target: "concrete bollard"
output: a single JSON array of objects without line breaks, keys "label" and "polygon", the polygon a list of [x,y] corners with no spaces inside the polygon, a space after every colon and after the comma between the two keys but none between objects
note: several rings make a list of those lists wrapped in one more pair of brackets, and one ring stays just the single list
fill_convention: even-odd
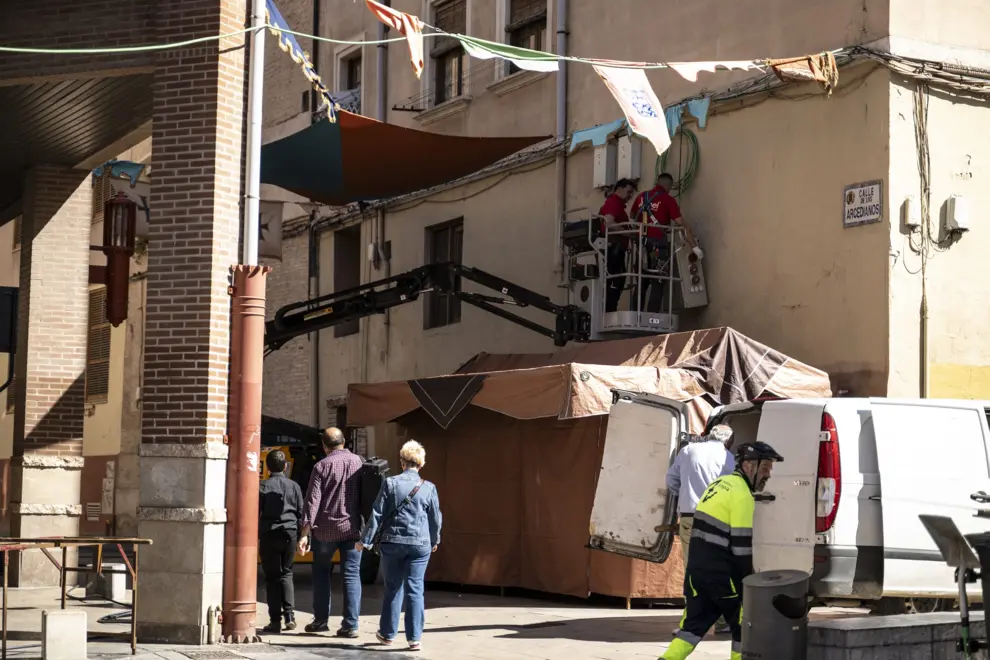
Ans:
[{"label": "concrete bollard", "polygon": [[87,612],[75,610],[42,611],[42,660],[85,660],[87,656]]},{"label": "concrete bollard", "polygon": [[804,571],[784,570],[756,573],[744,579],[743,587],[742,658],[749,660],[803,660],[807,659],[808,617],[807,596],[809,589],[809,575]]}]

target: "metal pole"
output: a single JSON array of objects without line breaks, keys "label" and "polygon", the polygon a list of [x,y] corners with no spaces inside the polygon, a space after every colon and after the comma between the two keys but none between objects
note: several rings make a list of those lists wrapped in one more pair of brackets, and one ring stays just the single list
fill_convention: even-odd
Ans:
[{"label": "metal pole", "polygon": [[960,598],[959,602],[960,616],[960,634],[962,650],[964,656],[967,660],[971,657],[970,628],[968,600],[966,589],[966,567],[962,565],[957,568],[957,582]]},{"label": "metal pole", "polygon": [[[138,596],[138,577],[139,545],[133,543],[134,561],[132,571],[132,586],[131,623],[130,640],[132,655],[136,655],[137,645]],[[124,554],[122,547],[121,554]]]},{"label": "metal pole", "polygon": [[227,506],[228,516],[225,541],[224,576],[223,635],[225,643],[253,643],[259,641],[256,630],[260,441],[266,278],[271,269],[267,267],[240,265],[234,267],[231,361],[232,384],[236,395],[232,397],[233,410],[231,415],[227,469]]},{"label": "metal pole", "polygon": [[[388,50],[388,43],[379,43],[377,47],[376,70],[376,119],[381,122],[386,122],[386,74]],[[378,20],[377,40],[383,42],[386,37],[386,25]],[[391,6],[391,0],[382,0],[385,6]]]},{"label": "metal pole", "polygon": [[2,639],[2,660],[6,660],[7,654],[7,644],[8,592],[9,553],[10,552],[4,548],[3,555],[3,582]]},{"label": "metal pole", "polygon": [[[557,154],[555,164],[556,175],[555,186],[554,268],[559,280],[559,284],[565,284],[569,281],[564,262],[563,235],[563,225],[566,213],[567,185],[566,173],[567,161],[566,154],[562,151]],[[555,136],[557,141],[563,141],[568,134],[567,119],[568,66],[567,61],[559,61],[556,82],[556,99]],[[555,7],[556,17],[556,54],[561,55],[568,55],[568,0],[558,0]]]},{"label": "metal pole", "polygon": [[256,265],[258,261],[258,248],[260,229],[259,215],[260,195],[260,160],[262,141],[263,89],[264,73],[264,32],[266,5],[265,0],[252,0],[252,6],[250,24],[253,29],[249,34],[249,66],[247,122],[248,128],[247,140],[245,196],[242,238],[242,262],[247,265]]},{"label": "metal pole", "polygon": [[66,563],[67,565],[67,555],[68,547],[63,545],[62,550],[62,561],[60,569],[61,597],[61,609],[66,609],[67,578]]}]

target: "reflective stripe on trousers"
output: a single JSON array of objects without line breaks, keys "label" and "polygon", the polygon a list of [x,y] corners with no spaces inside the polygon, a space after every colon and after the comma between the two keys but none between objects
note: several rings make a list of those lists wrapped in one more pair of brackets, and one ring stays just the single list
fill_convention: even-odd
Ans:
[{"label": "reflective stripe on trousers", "polygon": [[[663,660],[686,660],[695,649],[695,646],[682,639],[678,638],[673,641],[662,657]],[[741,660],[741,643],[732,642],[730,656],[730,660]]]}]

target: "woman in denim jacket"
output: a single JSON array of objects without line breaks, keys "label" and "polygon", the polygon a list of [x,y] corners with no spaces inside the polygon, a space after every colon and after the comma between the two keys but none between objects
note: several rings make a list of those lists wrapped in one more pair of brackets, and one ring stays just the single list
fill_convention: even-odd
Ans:
[{"label": "woman in denim jacket", "polygon": [[420,443],[411,440],[404,444],[399,455],[403,472],[384,481],[376,499],[371,516],[364,529],[358,549],[379,543],[384,575],[385,589],[379,628],[376,637],[381,644],[391,645],[397,633],[400,613],[404,603],[405,615],[405,632],[410,650],[419,650],[425,618],[424,591],[424,577],[431,553],[436,551],[439,543],[442,520],[436,486],[419,476],[419,471],[425,464],[425,450]]}]

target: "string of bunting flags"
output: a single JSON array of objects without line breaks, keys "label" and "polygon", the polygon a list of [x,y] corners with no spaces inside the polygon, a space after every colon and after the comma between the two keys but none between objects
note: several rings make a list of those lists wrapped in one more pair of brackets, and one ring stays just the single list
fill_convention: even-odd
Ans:
[{"label": "string of bunting flags", "polygon": [[[697,82],[700,71],[714,72],[718,69],[763,71],[770,67],[783,80],[801,81],[816,80],[830,95],[838,81],[838,71],[833,52],[782,60],[724,61],[665,63],[633,62],[565,56],[513,46],[458,34],[445,33],[438,30],[440,34],[457,39],[469,56],[480,60],[499,59],[509,61],[519,69],[540,72],[554,72],[559,70],[559,61],[590,63],[622,109],[630,130],[651,143],[660,155],[669,147],[672,118],[668,118],[646,75],[648,69],[670,68],[690,82]],[[380,21],[393,28],[407,39],[414,74],[420,78],[424,69],[424,28],[430,27],[417,17],[386,6],[374,0],[366,0],[367,7]]]},{"label": "string of bunting flags", "polygon": [[[377,19],[405,38],[414,75],[421,77],[425,67],[424,39],[428,36],[442,36],[456,39],[470,57],[482,60],[502,59],[525,71],[544,72],[558,72],[560,61],[591,64],[622,110],[629,127],[634,133],[651,142],[659,155],[670,146],[670,121],[646,76],[646,70],[669,68],[690,82],[697,82],[700,72],[714,72],[719,69],[764,71],[769,67],[784,81],[817,81],[830,94],[838,82],[838,71],[833,52],[778,60],[773,59],[699,62],[638,62],[566,56],[514,46],[465,35],[447,33],[430,26],[413,14],[402,12],[373,0],[365,0],[367,7]],[[292,31],[272,0],[266,0],[267,26],[276,37],[280,48],[296,62],[321,98],[320,110],[326,109],[327,119],[332,122],[336,121],[336,113],[340,108],[321,79],[307,52],[301,48]],[[435,31],[424,35],[426,27]]]}]

